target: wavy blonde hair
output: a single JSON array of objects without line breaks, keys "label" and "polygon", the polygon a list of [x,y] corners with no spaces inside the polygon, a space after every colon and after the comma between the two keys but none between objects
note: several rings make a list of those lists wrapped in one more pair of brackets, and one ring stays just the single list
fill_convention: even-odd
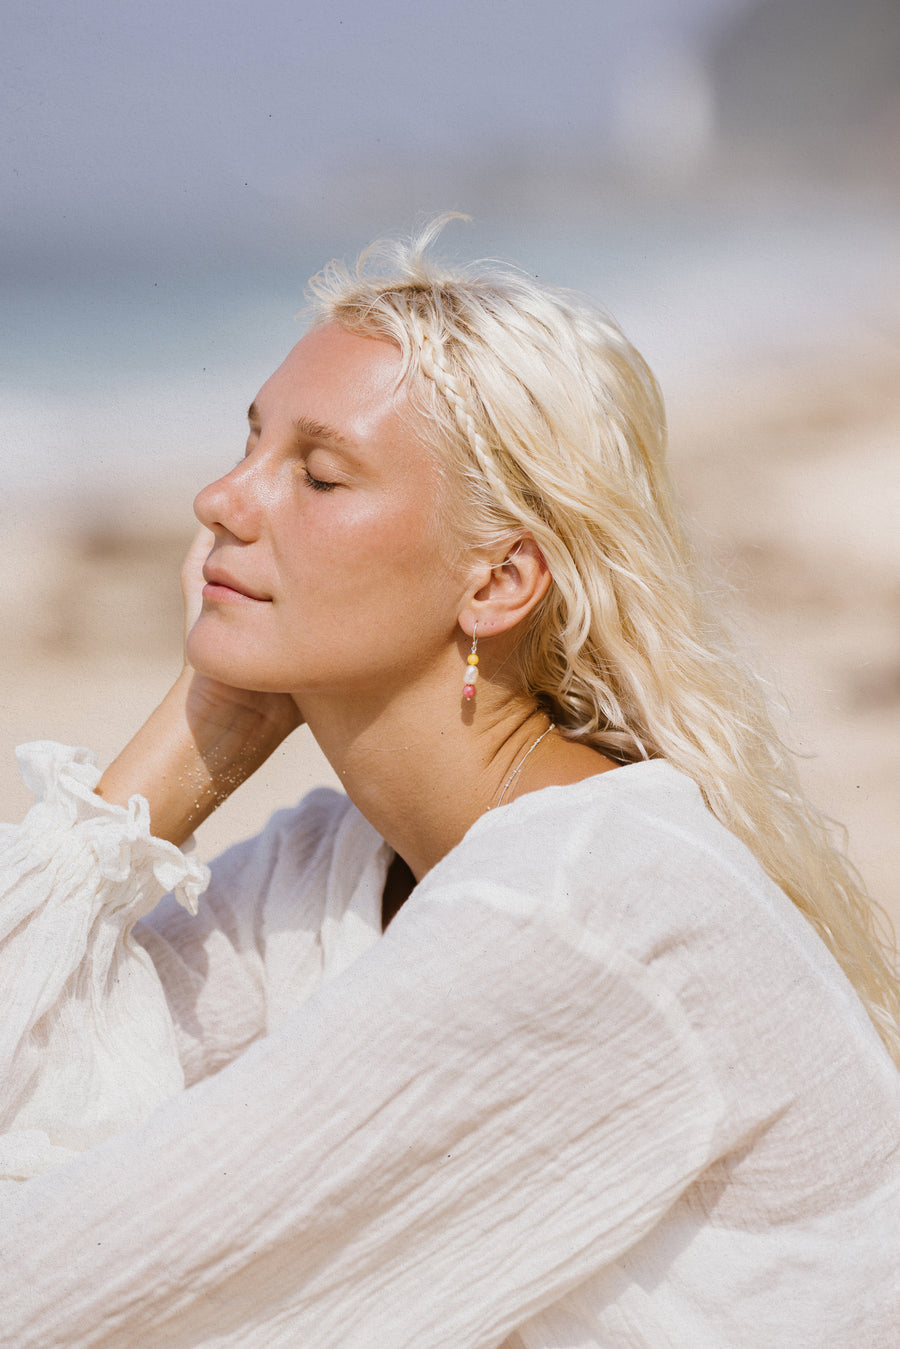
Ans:
[{"label": "wavy blonde hair", "polygon": [[589,744],[619,762],[662,756],[697,782],[710,809],[749,849],[815,928],[856,989],[888,1050],[900,1067],[900,992],[877,927],[875,911],[857,874],[832,844],[826,823],[803,796],[791,757],[774,730],[761,684],[742,665],[707,602],[705,585],[678,519],[665,461],[666,428],[662,398],[648,366],[611,320],[578,297],[537,285],[527,276],[491,263],[448,271],[424,257],[445,217],[407,243],[385,241],[364,252],[354,270],[333,262],[310,283],[314,322],[335,321],[351,332],[390,340],[402,351],[404,380],[417,408],[426,416],[456,504],[449,527],[475,548],[528,531],[545,555],[554,583],[532,617],[517,654],[520,681],[569,738]]}]

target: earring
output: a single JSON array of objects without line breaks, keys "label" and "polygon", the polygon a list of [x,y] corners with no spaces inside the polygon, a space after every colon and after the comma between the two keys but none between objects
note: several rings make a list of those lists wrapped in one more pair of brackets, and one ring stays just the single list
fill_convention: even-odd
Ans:
[{"label": "earring", "polygon": [[462,694],[463,698],[470,700],[475,697],[475,685],[478,675],[478,667],[479,658],[477,654],[477,621],[473,627],[472,647],[467,659],[467,667]]}]

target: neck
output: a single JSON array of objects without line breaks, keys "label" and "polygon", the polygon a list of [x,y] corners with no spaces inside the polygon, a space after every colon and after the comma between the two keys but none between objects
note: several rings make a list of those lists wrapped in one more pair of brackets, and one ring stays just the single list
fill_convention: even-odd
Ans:
[{"label": "neck", "polygon": [[[497,803],[507,779],[550,722],[533,701],[480,687],[473,705],[466,705],[444,686],[438,690],[413,689],[378,706],[363,706],[359,700],[303,696],[303,712],[308,725],[354,804],[407,864],[417,882],[459,842],[477,818]],[[508,803],[526,784],[524,769],[508,786],[503,799]],[[529,759],[527,768],[548,743],[549,736]]]}]

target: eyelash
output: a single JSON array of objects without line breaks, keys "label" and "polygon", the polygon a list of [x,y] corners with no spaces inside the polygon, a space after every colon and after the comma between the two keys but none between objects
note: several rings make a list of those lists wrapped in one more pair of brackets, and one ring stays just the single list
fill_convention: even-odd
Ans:
[{"label": "eyelash", "polygon": [[333,482],[328,482],[314,478],[308,469],[304,466],[304,472],[307,484],[311,488],[315,491],[320,492],[328,492],[332,491],[336,488],[337,484]]}]

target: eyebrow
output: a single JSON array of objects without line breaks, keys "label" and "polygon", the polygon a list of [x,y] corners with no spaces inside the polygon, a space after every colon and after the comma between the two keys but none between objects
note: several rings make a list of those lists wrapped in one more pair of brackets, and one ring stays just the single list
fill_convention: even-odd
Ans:
[{"label": "eyebrow", "polygon": [[302,415],[294,420],[293,424],[298,433],[312,440],[333,444],[339,448],[352,451],[354,447],[352,442],[344,435],[336,429],[314,419]]},{"label": "eyebrow", "polygon": [[[302,415],[293,420],[293,425],[299,436],[332,445],[351,452],[354,448],[353,443],[337,429],[308,416]],[[258,407],[255,401],[250,406],[247,413],[248,421],[253,425],[260,425],[260,416]]]}]

